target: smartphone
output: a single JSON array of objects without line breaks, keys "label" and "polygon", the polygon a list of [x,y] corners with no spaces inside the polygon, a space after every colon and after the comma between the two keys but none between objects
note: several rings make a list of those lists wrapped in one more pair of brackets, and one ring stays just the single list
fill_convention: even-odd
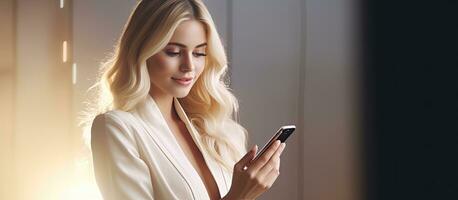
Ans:
[{"label": "smartphone", "polygon": [[287,125],[279,128],[279,129],[270,139],[262,148],[257,154],[253,160],[255,160],[259,158],[276,140],[280,140],[283,144],[289,136],[295,131],[296,127],[295,125]]}]

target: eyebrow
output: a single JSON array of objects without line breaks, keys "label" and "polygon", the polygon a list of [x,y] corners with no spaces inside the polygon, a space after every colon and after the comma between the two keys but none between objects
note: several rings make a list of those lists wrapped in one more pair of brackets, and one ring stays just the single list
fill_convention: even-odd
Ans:
[{"label": "eyebrow", "polygon": [[[179,43],[171,42],[166,45],[172,45],[179,46],[185,48],[187,48],[187,46],[183,44]],[[200,47],[208,45],[206,44],[208,43],[203,43],[198,45],[194,48],[199,48]]]}]

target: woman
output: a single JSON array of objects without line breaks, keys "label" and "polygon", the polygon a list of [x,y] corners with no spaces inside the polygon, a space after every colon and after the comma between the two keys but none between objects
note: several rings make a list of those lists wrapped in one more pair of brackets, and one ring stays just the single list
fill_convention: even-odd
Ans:
[{"label": "woman", "polygon": [[139,2],[129,18],[111,59],[105,63],[99,85],[100,91],[97,115],[93,121],[91,129],[91,144],[96,180],[103,197],[107,199],[139,200],[144,199],[254,199],[270,188],[279,175],[280,155],[286,144],[275,144],[259,159],[252,161],[257,151],[257,145],[247,152],[246,147],[246,130],[232,118],[238,108],[238,102],[222,79],[227,69],[225,52],[210,15],[204,4],[198,0],[145,0]]}]

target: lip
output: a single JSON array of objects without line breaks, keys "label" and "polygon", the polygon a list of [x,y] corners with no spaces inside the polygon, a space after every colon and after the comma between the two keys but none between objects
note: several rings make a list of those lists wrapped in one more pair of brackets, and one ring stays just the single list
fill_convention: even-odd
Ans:
[{"label": "lip", "polygon": [[179,80],[188,81],[193,79],[193,77],[186,77],[178,78],[172,77],[172,79],[177,80]]},{"label": "lip", "polygon": [[176,78],[172,77],[172,79],[176,82],[181,85],[188,85],[192,83],[193,78],[191,77],[180,78]]}]

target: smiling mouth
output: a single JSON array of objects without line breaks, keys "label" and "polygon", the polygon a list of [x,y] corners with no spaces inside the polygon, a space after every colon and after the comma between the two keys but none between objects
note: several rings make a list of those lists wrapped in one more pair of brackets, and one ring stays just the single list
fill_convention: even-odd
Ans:
[{"label": "smiling mouth", "polygon": [[190,85],[193,79],[194,78],[184,78],[180,79],[174,78],[172,76],[172,79],[176,82],[181,85],[186,85],[184,86]]}]

